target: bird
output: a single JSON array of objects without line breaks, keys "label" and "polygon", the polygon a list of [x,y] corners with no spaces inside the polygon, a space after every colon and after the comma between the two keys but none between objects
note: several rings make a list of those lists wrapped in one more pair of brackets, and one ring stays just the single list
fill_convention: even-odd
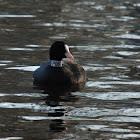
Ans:
[{"label": "bird", "polygon": [[79,64],[74,61],[74,58],[70,52],[68,45],[65,42],[61,41],[55,41],[51,46],[49,52],[49,60],[45,62],[38,68],[33,72],[33,77],[35,85],[39,86],[37,87],[42,87],[44,88],[50,86],[54,88],[57,86],[62,85],[60,86],[74,84],[85,83],[86,81],[86,72],[80,64]]}]

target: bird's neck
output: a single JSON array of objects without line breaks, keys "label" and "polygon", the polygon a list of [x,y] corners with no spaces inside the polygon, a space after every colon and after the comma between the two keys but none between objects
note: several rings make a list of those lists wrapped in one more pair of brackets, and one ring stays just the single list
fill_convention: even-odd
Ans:
[{"label": "bird's neck", "polygon": [[55,60],[51,60],[51,66],[54,67],[62,67],[62,61]]}]

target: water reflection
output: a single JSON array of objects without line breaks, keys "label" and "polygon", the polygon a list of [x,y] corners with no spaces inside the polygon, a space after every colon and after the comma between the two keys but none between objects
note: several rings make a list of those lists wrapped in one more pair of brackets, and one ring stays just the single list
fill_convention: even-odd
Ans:
[{"label": "water reflection", "polygon": [[14,67],[9,67],[4,69],[8,69],[15,70],[13,69],[17,70],[28,71],[34,71],[38,68],[40,67],[38,66],[18,66]]},{"label": "water reflection", "polygon": [[46,99],[46,103],[50,106],[55,106],[60,105],[60,102],[63,101],[63,102],[66,101],[71,101],[73,99],[74,102],[74,99],[72,95],[71,96],[71,92],[74,92],[79,91],[84,87],[85,83],[72,84],[58,85],[38,85],[34,80],[33,84],[33,88],[36,89],[43,90],[44,95],[45,94],[49,94],[48,95]]},{"label": "water reflection", "polygon": [[[25,1],[19,0],[17,4],[17,0],[8,1],[0,0],[0,24],[1,28],[0,33],[0,85],[0,139],[62,139],[81,139],[79,138],[93,140],[93,138],[100,139],[110,139],[114,140],[131,139],[140,139],[140,117],[140,101],[139,86],[140,88],[139,64],[140,60],[139,53],[140,42],[139,29],[140,5],[139,0],[132,1],[132,0],[123,1],[115,0],[106,0],[94,1],[85,0],[81,1],[55,0],[51,1],[41,0],[29,0]],[[84,66],[87,72],[88,81],[85,86],[81,91],[72,87],[67,87],[46,89],[44,95],[41,90],[32,90],[32,73],[42,62],[48,58],[49,45],[57,39],[63,40],[70,45],[71,50],[77,62]]]},{"label": "water reflection", "polygon": [[33,51],[33,49],[27,48],[6,48],[7,50],[18,51]]},{"label": "water reflection", "polygon": [[122,35],[111,36],[113,37],[120,38],[133,39],[138,39],[139,41],[140,37],[139,35],[131,34],[120,34]]},{"label": "water reflection", "polygon": [[22,140],[24,138],[20,137],[8,137],[4,138],[0,138],[0,140]]},{"label": "water reflection", "polygon": [[[35,89],[42,89],[44,94],[48,94],[48,95],[45,100],[45,102],[48,106],[55,107],[65,105],[65,102],[73,102],[73,103],[77,101],[78,99],[71,94],[71,92],[75,92],[80,90],[84,87],[85,83],[72,84],[66,85],[68,84],[62,85],[48,85],[50,86],[42,85],[38,85],[35,81],[33,82],[34,88]],[[52,123],[50,125],[50,131],[57,132],[68,131],[67,124],[67,120],[64,120],[61,118],[65,117],[67,110],[68,109],[61,108],[57,108],[53,110],[55,111],[53,112],[48,113],[48,117],[49,117],[53,118]]]},{"label": "water reflection", "polygon": [[0,15],[0,18],[28,18],[37,17],[34,15],[7,15],[3,14],[5,15]]},{"label": "water reflection", "polygon": [[56,109],[54,113],[48,113],[48,117],[56,118],[54,119],[53,119],[51,124],[50,125],[50,131],[57,132],[67,131],[68,127],[67,129],[67,121],[62,119],[65,115],[66,110],[62,109]]}]

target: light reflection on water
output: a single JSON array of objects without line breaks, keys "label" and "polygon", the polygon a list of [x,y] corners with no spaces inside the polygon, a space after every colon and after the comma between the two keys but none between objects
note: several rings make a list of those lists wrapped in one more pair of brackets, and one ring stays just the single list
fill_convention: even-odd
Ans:
[{"label": "light reflection on water", "polygon": [[133,39],[138,39],[139,40],[140,39],[140,35],[130,34],[120,34],[122,35],[111,36],[113,37],[120,38]]},{"label": "light reflection on water", "polygon": [[38,68],[40,67],[38,66],[20,66],[16,67],[9,67],[4,69],[13,69],[17,70],[30,71],[34,71]]},{"label": "light reflection on water", "polygon": [[108,25],[100,24],[95,24],[93,25],[85,24],[71,23],[68,24],[64,23],[43,23],[45,24],[41,24],[41,26],[45,26],[52,27],[52,26],[57,27],[65,27],[63,26],[69,27],[67,26],[73,27],[86,28],[90,28],[101,27],[105,27]]},{"label": "light reflection on water", "polygon": [[111,20],[119,21],[123,21],[134,20],[136,18],[127,16],[123,16],[120,18],[113,18],[112,16]]},{"label": "light reflection on water", "polygon": [[90,5],[88,6],[95,5],[95,2],[85,1],[83,2],[77,2],[76,5],[85,5],[87,6]]},{"label": "light reflection on water", "polygon": [[[0,127],[0,138],[7,140],[14,139],[26,139],[30,137],[33,139],[78,139],[82,136],[83,139],[96,137],[98,139],[139,139],[140,129],[139,131],[140,113],[140,100],[139,88],[140,84],[139,75],[140,70],[139,57],[140,38],[139,33],[139,0],[133,2],[129,0],[127,2],[113,1],[83,1],[79,2],[69,1],[67,2],[62,0],[60,3],[55,0],[53,1],[33,1],[25,3],[8,2],[0,1],[3,8],[0,14],[1,25],[0,38],[0,87],[0,108],[1,112]],[[65,95],[56,101],[49,98],[48,94],[42,94],[42,90],[31,89],[33,85],[32,72],[36,69],[45,61],[49,58],[48,54],[50,45],[56,40],[64,40],[70,47],[71,51],[74,56],[76,61],[83,66],[87,73],[87,81],[84,88],[80,91],[72,92],[69,96]],[[136,69],[131,69],[131,66],[138,68]],[[55,132],[63,132],[58,134]]]},{"label": "light reflection on water", "polygon": [[42,105],[31,103],[14,103],[6,102],[2,102],[1,104],[0,102],[0,107],[3,108],[21,108],[22,110],[22,108],[26,109],[30,109],[35,111],[50,112],[54,112],[56,108],[57,109],[61,109],[74,108],[72,107],[67,107],[69,106],[65,107],[65,106],[51,107],[50,106],[46,107],[46,105]]},{"label": "light reflection on water", "polygon": [[21,137],[9,137],[5,138],[0,138],[0,140],[19,140],[24,138]]},{"label": "light reflection on water", "polygon": [[[101,93],[93,92],[89,93],[91,92],[87,93],[81,93],[77,92],[75,93],[74,94],[74,95],[85,96],[89,98],[96,99],[104,100],[108,100],[112,101],[110,100],[116,101],[114,100],[118,101],[116,100],[120,101],[121,100],[123,101],[124,99],[128,100],[126,99],[139,99],[140,97],[140,96],[139,92],[109,92],[103,93],[105,92]],[[136,105],[140,105],[139,103],[136,103]],[[132,103],[133,105],[133,102]],[[134,104],[135,106],[135,103]]]},{"label": "light reflection on water", "polygon": [[35,15],[0,15],[0,18],[28,18],[37,17]]},{"label": "light reflection on water", "polygon": [[27,48],[7,48],[7,50],[18,51],[33,51],[33,49]]},{"label": "light reflection on water", "polygon": [[6,66],[8,64],[0,64],[0,66]]},{"label": "light reflection on water", "polygon": [[102,87],[103,88],[107,86],[108,84],[108,86],[113,88],[114,86],[112,85],[140,85],[140,81],[127,81],[129,82],[123,81],[111,81],[107,82],[109,81],[103,82],[99,81],[93,82],[95,81],[88,81],[86,84],[86,86],[91,87]]},{"label": "light reflection on water", "polygon": [[5,66],[12,62],[13,61],[4,60],[6,61],[0,61],[0,66]]},{"label": "light reflection on water", "polygon": [[125,51],[120,51],[115,53],[117,53],[117,54],[126,56],[139,54],[139,52],[135,52]]},{"label": "light reflection on water", "polygon": [[139,6],[140,8],[140,3],[137,3],[132,5],[136,6]]}]

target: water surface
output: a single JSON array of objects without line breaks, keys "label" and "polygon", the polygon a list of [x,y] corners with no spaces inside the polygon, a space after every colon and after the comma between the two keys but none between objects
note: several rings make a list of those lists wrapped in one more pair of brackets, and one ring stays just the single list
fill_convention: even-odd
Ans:
[{"label": "water surface", "polygon": [[[43,0],[39,1],[29,0],[25,1],[17,0],[8,1],[0,0],[0,24],[1,28],[0,33],[0,110],[0,139],[4,140],[21,139],[37,139],[68,140],[72,139],[77,140],[81,139],[98,140],[105,139],[109,140],[130,139],[140,139],[140,98],[140,80],[139,69],[134,68],[140,66],[140,37],[139,30],[140,4],[138,0],[133,1],[129,0],[125,1],[108,0],[92,1],[86,0],[78,1],[58,0],[48,1]],[[49,58],[48,54],[50,45],[57,40],[64,40],[70,47],[70,49],[75,58],[75,61],[83,66],[87,73],[87,82],[82,90],[65,94],[65,96],[54,104],[47,94],[43,94],[41,90],[33,89],[33,82],[32,73],[41,64]]]}]

